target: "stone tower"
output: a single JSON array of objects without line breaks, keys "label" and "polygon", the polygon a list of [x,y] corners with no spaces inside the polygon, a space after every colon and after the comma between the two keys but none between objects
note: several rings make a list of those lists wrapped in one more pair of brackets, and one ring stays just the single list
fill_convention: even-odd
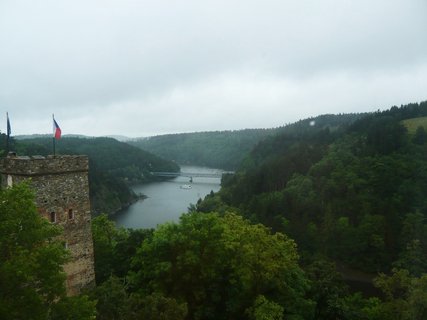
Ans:
[{"label": "stone tower", "polygon": [[60,238],[71,253],[71,260],[64,267],[67,277],[66,286],[68,295],[78,294],[82,288],[93,285],[95,280],[93,246],[90,219],[91,221],[89,194],[88,175],[88,156],[43,156],[21,157],[11,154],[0,162],[0,171],[3,187],[11,186],[24,180],[30,179],[30,185],[35,192],[36,200],[36,205],[40,214],[51,222],[62,226],[64,231]]}]

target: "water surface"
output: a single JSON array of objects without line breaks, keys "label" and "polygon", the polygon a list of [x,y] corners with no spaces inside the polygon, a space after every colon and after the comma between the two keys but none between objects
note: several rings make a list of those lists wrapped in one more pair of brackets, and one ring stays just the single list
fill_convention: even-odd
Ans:
[{"label": "water surface", "polygon": [[[203,198],[212,191],[217,192],[220,188],[220,178],[208,178],[194,177],[192,184],[187,177],[178,177],[173,180],[136,185],[132,188],[137,194],[141,193],[147,196],[145,200],[140,200],[129,207],[116,214],[113,218],[118,226],[129,228],[154,228],[159,224],[170,221],[178,221],[181,214],[186,212],[190,204],[196,204],[199,198]],[[206,173],[220,173],[222,170],[201,167],[189,166],[181,166],[181,172]],[[185,187],[191,185],[191,190]]]}]

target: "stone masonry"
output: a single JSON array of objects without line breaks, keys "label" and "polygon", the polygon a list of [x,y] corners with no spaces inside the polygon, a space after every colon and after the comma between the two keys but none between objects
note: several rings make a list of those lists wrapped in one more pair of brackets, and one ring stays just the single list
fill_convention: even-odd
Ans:
[{"label": "stone masonry", "polygon": [[30,184],[35,192],[36,199],[36,205],[40,214],[51,222],[62,226],[64,231],[60,238],[71,253],[71,260],[64,267],[67,277],[66,286],[68,295],[76,295],[84,288],[95,284],[93,244],[90,221],[91,220],[88,178],[88,156],[52,156],[44,157],[40,156],[24,157],[11,154],[6,158],[1,159],[0,166],[0,173],[2,177],[2,187],[7,187],[25,180],[30,180]]}]

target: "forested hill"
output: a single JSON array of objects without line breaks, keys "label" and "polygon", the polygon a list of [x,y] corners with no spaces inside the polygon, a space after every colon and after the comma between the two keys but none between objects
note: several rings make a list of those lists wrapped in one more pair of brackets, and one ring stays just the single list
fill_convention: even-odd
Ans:
[{"label": "forested hill", "polygon": [[[150,176],[150,171],[179,171],[179,167],[175,163],[163,159],[150,153],[111,138],[69,138],[65,137],[56,142],[56,150],[57,154],[84,154],[89,156],[90,166],[89,177],[92,211],[96,213],[104,212],[111,213],[117,210],[136,199],[136,196],[129,187],[129,183],[147,181],[154,178]],[[13,141],[14,150],[21,155],[45,155],[52,154],[52,138],[36,138]]]},{"label": "forested hill", "polygon": [[349,124],[362,116],[362,114],[346,114],[342,115],[323,115],[313,118],[301,121],[289,126],[266,129],[250,129],[230,131],[224,131],[202,132],[175,134],[163,135],[129,141],[127,143],[148,151],[167,159],[176,161],[177,163],[212,167],[227,170],[236,170],[245,160],[248,156],[250,151],[260,142],[266,139],[273,139],[274,136],[283,132],[301,131],[303,127],[310,127],[309,124],[314,123],[316,128],[328,128],[332,131]]},{"label": "forested hill", "polygon": [[[57,141],[56,146],[56,150],[58,154],[83,154],[88,155],[91,160],[94,161],[99,169],[110,173],[120,178],[131,181],[140,181],[149,177],[149,172],[156,171],[178,171],[179,167],[174,163],[147,152],[111,138],[101,137],[103,138],[63,138]],[[52,138],[36,138],[34,139],[19,140],[17,149],[19,153],[42,154],[47,150],[51,155],[52,151]]]},{"label": "forested hill", "polygon": [[302,120],[277,129],[274,134],[269,136],[255,144],[248,155],[240,166],[240,169],[245,170],[258,166],[263,163],[271,161],[273,159],[280,157],[283,152],[297,141],[307,139],[314,141],[330,140],[333,137],[340,135],[356,121],[368,115],[363,113],[341,114],[337,115],[329,114],[322,115]]},{"label": "forested hill", "polygon": [[235,170],[256,143],[268,136],[273,134],[279,129],[244,129],[246,130],[226,131],[203,132],[161,135],[148,138],[142,138],[128,143],[158,155],[166,159],[173,160],[181,164],[185,164],[205,166],[227,170]]},{"label": "forested hill", "polygon": [[427,270],[427,134],[422,126],[408,131],[406,126],[416,123],[415,119],[427,116],[427,102],[421,102],[367,115],[351,124],[337,128],[318,126],[310,120],[303,121],[288,128],[278,135],[262,142],[253,149],[243,168],[236,174],[223,180],[223,187],[217,195],[209,196],[196,208],[201,211],[225,210],[230,207],[238,208],[243,215],[255,222],[260,222],[278,231],[284,232],[296,240],[303,257],[307,262],[319,255],[326,256],[352,268],[368,272],[389,271],[394,267],[407,269],[411,274],[418,276]]}]

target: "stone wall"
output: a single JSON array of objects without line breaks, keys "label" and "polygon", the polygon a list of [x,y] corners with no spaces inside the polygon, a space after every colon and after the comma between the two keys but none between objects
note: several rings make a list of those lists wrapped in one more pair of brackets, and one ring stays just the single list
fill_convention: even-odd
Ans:
[{"label": "stone wall", "polygon": [[0,172],[2,176],[2,186],[6,187],[29,179],[31,187],[35,190],[36,205],[41,215],[50,221],[63,227],[64,231],[61,238],[65,245],[71,252],[71,261],[63,267],[67,275],[67,291],[69,295],[78,294],[82,288],[93,285],[95,280],[93,246],[90,221],[91,217],[90,210],[88,175],[88,157],[86,156],[26,157],[9,156],[0,161]]}]

